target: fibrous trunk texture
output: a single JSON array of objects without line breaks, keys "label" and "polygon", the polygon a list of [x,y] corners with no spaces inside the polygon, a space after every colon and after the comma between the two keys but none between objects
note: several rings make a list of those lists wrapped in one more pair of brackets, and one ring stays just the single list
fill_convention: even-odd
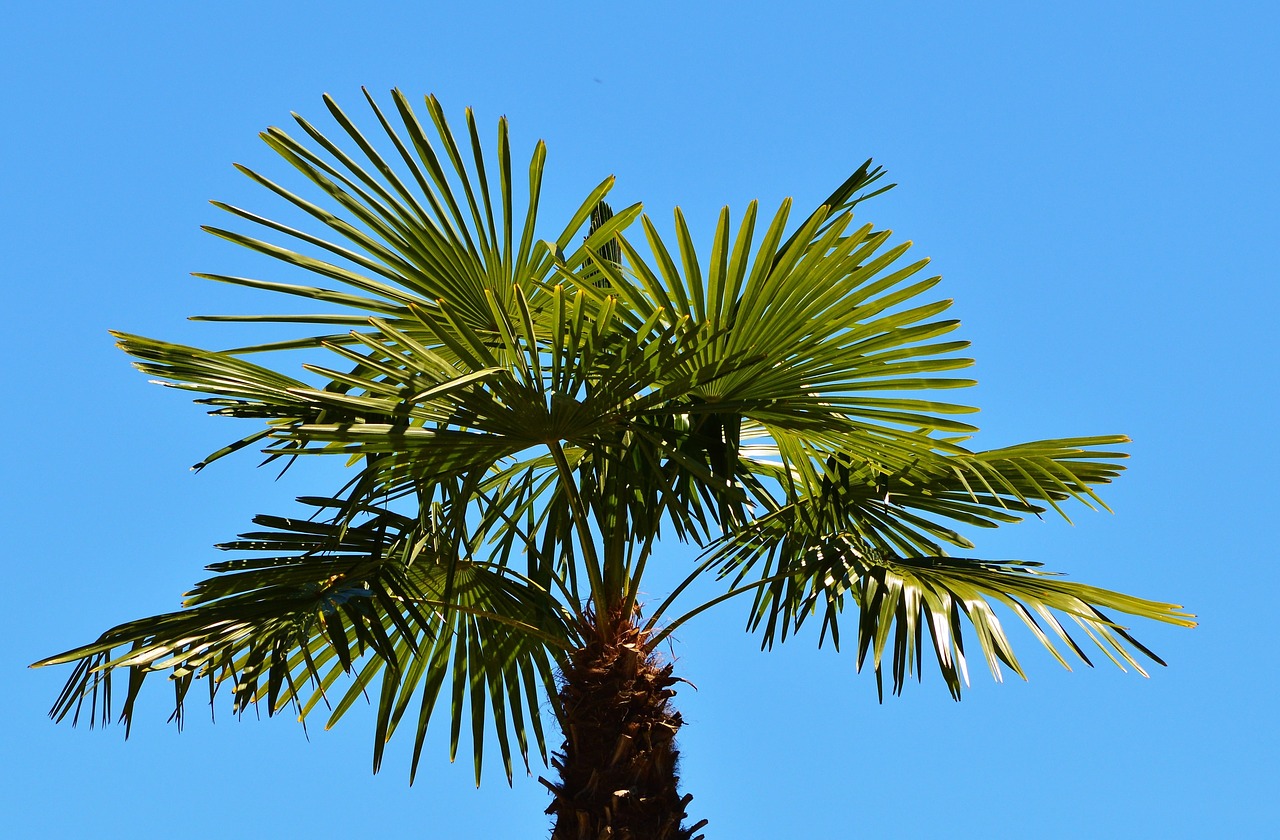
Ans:
[{"label": "fibrous trunk texture", "polygon": [[622,621],[604,641],[595,636],[589,645],[573,653],[563,670],[560,694],[566,738],[561,752],[552,756],[552,765],[560,772],[560,784],[542,780],[555,796],[546,813],[556,815],[552,840],[690,840],[706,820],[686,829],[683,825],[691,795],[679,795],[675,736],[683,722],[680,714],[668,707],[677,678],[672,676],[673,666],[644,651],[642,631]]}]

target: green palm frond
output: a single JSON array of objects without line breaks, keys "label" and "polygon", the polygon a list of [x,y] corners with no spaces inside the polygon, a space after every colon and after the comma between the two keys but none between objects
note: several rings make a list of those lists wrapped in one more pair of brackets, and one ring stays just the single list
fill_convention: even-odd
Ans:
[{"label": "green palm frond", "polygon": [[[968,343],[936,340],[958,326],[955,320],[935,320],[950,301],[918,305],[911,303],[934,286],[939,278],[912,280],[928,261],[898,265],[910,243],[887,247],[888,233],[852,227],[849,213],[834,217],[820,207],[781,251],[790,205],[784,202],[752,255],[756,224],[756,206],[750,204],[736,235],[731,235],[728,211],[720,213],[709,262],[700,262],[682,214],[676,212],[678,261],[647,217],[641,217],[654,266],[622,235],[618,237],[627,261],[626,270],[603,263],[599,270],[611,280],[608,292],[627,304],[638,319],[688,323],[708,337],[692,365],[713,368],[734,362],[734,372],[721,374],[676,399],[663,400],[663,410],[688,416],[694,436],[704,436],[705,464],[720,478],[735,481],[743,429],[753,429],[770,442],[789,469],[834,450],[894,470],[907,469],[923,449],[948,447],[932,433],[968,434],[974,427],[951,418],[974,410],[951,402],[892,395],[903,391],[948,389],[971,385],[973,381],[936,375],[971,365],[971,360],[951,355]],[[583,295],[603,295],[583,285],[578,288]]]},{"label": "green palm frond", "polygon": [[[1195,625],[1180,606],[1146,600],[1062,579],[1036,569],[1039,564],[1016,561],[990,561],[945,557],[895,557],[863,552],[863,559],[853,560],[855,548],[835,540],[816,549],[821,553],[844,554],[848,565],[845,581],[858,610],[858,665],[861,669],[870,651],[879,686],[884,665],[890,666],[895,693],[900,692],[906,675],[922,673],[922,628],[927,628],[939,669],[953,697],[960,698],[962,684],[968,682],[961,625],[967,622],[994,677],[1000,679],[1000,662],[1026,679],[993,607],[999,603],[1013,612],[1064,667],[1071,666],[1055,644],[1056,639],[1088,666],[1093,663],[1054,613],[1068,617],[1119,668],[1126,663],[1145,676],[1138,653],[1163,666],[1164,662],[1130,635],[1125,628],[1104,613],[1103,609],[1188,627]],[[836,623],[842,594],[839,587],[823,586],[824,619],[833,635],[838,632]]]},{"label": "green palm frond", "polygon": [[[416,520],[382,508],[362,507],[356,519],[304,520],[263,515],[255,521],[267,530],[251,532],[219,548],[258,555],[212,564],[216,576],[200,583],[186,596],[184,610],[118,625],[94,641],[36,664],[78,663],[52,714],[57,719],[78,719],[87,700],[90,718],[107,723],[113,714],[111,679],[116,670],[128,671],[128,688],[118,715],[127,728],[133,724],[135,701],[148,675],[167,673],[176,693],[173,719],[181,723],[192,682],[206,680],[210,703],[223,684],[232,685],[234,713],[262,703],[270,716],[291,707],[304,720],[318,703],[336,701],[326,726],[333,725],[376,679],[380,679],[374,765],[417,691],[419,696],[414,768],[442,685],[451,678],[456,687],[449,700],[454,752],[463,721],[470,717],[478,780],[487,703],[493,711],[505,773],[512,774],[510,734],[515,734],[518,752],[527,763],[530,724],[537,750],[546,758],[539,706],[553,689],[553,663],[574,644],[575,629],[556,597],[505,567],[462,557],[437,503]],[[349,510],[348,499],[304,499],[320,510]],[[345,695],[330,696],[334,684],[344,673],[355,677]]]},{"label": "green palm frond", "polygon": [[[1120,668],[1127,664],[1146,675],[1135,654],[1165,664],[1102,611],[1108,610],[1184,626],[1195,626],[1180,606],[1146,600],[1066,580],[1026,561],[995,561],[925,554],[935,535],[961,546],[969,543],[957,533],[878,499],[884,484],[871,493],[839,491],[829,482],[828,494],[778,508],[713,545],[702,568],[718,568],[720,577],[730,580],[730,594],[755,594],[747,627],[762,632],[765,647],[785,639],[813,615],[822,615],[821,637],[840,645],[840,617],[846,605],[858,612],[858,668],[870,654],[879,685],[885,663],[891,668],[894,693],[900,692],[907,674],[922,675],[923,631],[928,630],[939,669],[956,700],[968,680],[962,625],[968,623],[995,678],[1000,679],[999,662],[1025,677],[992,605],[1000,604],[1012,611],[1065,668],[1070,666],[1053,641],[1057,640],[1088,665],[1093,663],[1054,613],[1066,616]],[[1059,499],[1092,493],[1087,485],[1108,482],[1115,467],[1082,460],[1115,454],[1080,449],[1075,444],[1116,442],[1106,438],[1032,444],[1011,448],[1019,461],[1036,452],[1067,474],[1071,458],[1088,465],[1067,477],[1072,483],[1062,490],[1030,477],[1032,470],[1008,459],[1009,449],[961,458],[990,465],[992,476],[1005,472],[1010,499],[958,493],[941,481],[933,487],[952,496],[939,505],[929,504],[923,490],[911,496],[911,505],[971,524],[994,525],[1042,510],[1026,499]],[[682,616],[653,638],[656,643],[686,619]],[[897,554],[898,545],[916,552]]]},{"label": "green palm frond", "polygon": [[[380,130],[370,137],[361,132],[332,98],[325,96],[327,109],[355,151],[347,151],[304,118],[294,115],[307,140],[297,140],[279,127],[263,132],[262,139],[304,177],[316,201],[247,167],[239,167],[243,173],[305,215],[321,223],[326,232],[318,234],[277,222],[256,212],[215,201],[215,206],[267,233],[284,237],[285,246],[248,233],[210,226],[208,232],[328,282],[322,287],[217,274],[197,274],[208,279],[289,295],[347,309],[356,313],[198,316],[195,320],[365,326],[370,315],[409,327],[411,307],[433,313],[439,301],[447,301],[457,319],[474,331],[486,332],[494,328],[489,296],[509,306],[514,288],[535,296],[539,281],[550,271],[553,253],[565,250],[614,183],[609,177],[591,191],[550,248],[535,237],[546,152],[539,141],[530,160],[524,218],[515,215],[516,188],[506,119],[498,121],[496,171],[487,165],[472,111],[466,110],[466,144],[459,143],[437,99],[428,96],[425,123],[402,92],[393,90],[394,114],[389,116],[366,91],[365,96]],[[237,348],[235,354],[317,346],[336,338],[328,334]],[[634,214],[621,214],[620,225]],[[573,252],[578,264],[586,257]]]},{"label": "green palm frond", "polygon": [[856,461],[839,451],[807,470],[798,471],[803,497],[800,506],[830,531],[850,530],[881,550],[931,554],[941,553],[940,541],[970,550],[974,545],[942,519],[961,525],[992,528],[1043,513],[1048,505],[1070,523],[1060,503],[1069,500],[1106,508],[1092,487],[1110,483],[1124,468],[1113,461],[1128,457],[1123,453],[1099,448],[1128,442],[1122,435],[1040,441],[973,453],[951,441],[943,452],[921,451],[907,467],[892,472],[882,463]]}]

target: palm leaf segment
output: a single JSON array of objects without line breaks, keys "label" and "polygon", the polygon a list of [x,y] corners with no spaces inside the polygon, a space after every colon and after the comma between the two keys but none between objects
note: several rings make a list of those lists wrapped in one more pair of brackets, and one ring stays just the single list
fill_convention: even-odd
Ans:
[{"label": "palm leaf segment", "polygon": [[[470,714],[477,754],[482,744],[486,701],[492,706],[507,774],[512,770],[506,717],[512,717],[521,755],[527,752],[524,721],[531,720],[539,751],[546,752],[538,714],[539,691],[552,681],[553,655],[572,645],[572,630],[544,591],[500,566],[460,559],[441,520],[449,515],[448,507],[436,502],[417,521],[383,508],[366,507],[349,521],[318,521],[260,515],[255,522],[264,527],[218,548],[260,555],[210,565],[219,575],[197,585],[184,599],[185,610],[119,625],[96,642],[47,661],[78,661],[76,672],[54,708],[54,716],[78,718],[87,699],[90,717],[100,711],[104,724],[110,712],[110,671],[130,668],[130,680],[121,716],[128,723],[141,686],[148,673],[170,671],[176,696],[174,718],[181,724],[185,698],[194,680],[206,679],[210,701],[223,683],[231,683],[236,713],[264,700],[269,714],[291,707],[304,720],[320,702],[330,708],[328,727],[338,720],[378,676],[382,679],[374,766],[381,761],[382,745],[412,706],[420,722],[414,760],[415,769],[427,722],[451,673],[453,694],[452,743],[456,751],[464,710]],[[315,498],[301,500],[319,510],[345,507],[343,499]],[[328,694],[339,674],[356,673],[345,693]]]},{"label": "palm leaf segment", "polygon": [[[708,546],[707,558],[648,619],[651,647],[693,614],[742,593],[754,596],[749,622],[770,644],[817,612],[838,644],[840,612],[847,602],[858,611],[858,661],[890,666],[895,688],[920,667],[925,629],[953,695],[965,676],[961,620],[969,622],[987,659],[1021,672],[989,602],[1008,605],[1064,663],[1049,634],[1085,656],[1051,611],[1063,612],[1120,662],[1146,651],[1097,608],[1188,624],[1176,608],[1046,577],[1029,566],[947,558],[940,543],[970,546],[951,524],[992,527],[1073,498],[1099,505],[1092,488],[1114,478],[1117,437],[1051,441],[977,453],[965,449],[967,405],[900,394],[970,386],[949,373],[969,365],[944,301],[919,302],[940,278],[918,278],[928,260],[904,261],[910,245],[851,219],[883,172],[865,165],[788,235],[789,201],[760,227],[754,202],[734,230],[722,211],[705,261],[678,209],[672,247],[636,205],[613,214],[603,202],[612,178],[591,191],[554,241],[535,238],[545,150],[539,142],[529,165],[527,196],[519,214],[506,123],[499,121],[497,170],[488,170],[471,111],[459,143],[434,97],[426,100],[430,131],[398,90],[390,117],[369,97],[384,153],[327,96],[325,103],[356,155],[297,117],[318,152],[275,127],[261,136],[311,184],[314,202],[242,166],[243,172],[329,231],[325,238],[224,203],[219,208],[292,243],[289,247],[217,227],[208,231],[319,278],[322,287],[215,274],[201,277],[313,301],[317,314],[206,316],[200,320],[308,325],[308,334],[215,352],[120,333],[120,345],[163,384],[197,393],[213,414],[266,423],[196,466],[256,444],[273,460],[335,453],[359,469],[334,498],[310,499],[311,519],[260,517],[263,528],[223,547],[262,556],[216,564],[179,612],[119,625],[95,642],[40,663],[77,662],[54,716],[110,715],[110,674],[127,667],[126,723],[148,673],[171,672],[179,720],[192,680],[232,681],[236,710],[264,700],[270,713],[292,706],[304,719],[346,671],[356,678],[333,703],[330,723],[379,681],[375,759],[412,704],[418,708],[414,768],[435,703],[448,686],[453,750],[469,718],[478,780],[487,708],[492,711],[508,776],[513,752],[546,751],[536,701],[566,651],[635,609],[641,578],[662,528]],[[712,570],[731,582],[726,594],[672,619],[666,613],[694,577]],[[302,368],[292,376],[251,360],[300,350]],[[648,254],[623,235],[638,219]],[[566,254],[584,224],[589,234]]]}]

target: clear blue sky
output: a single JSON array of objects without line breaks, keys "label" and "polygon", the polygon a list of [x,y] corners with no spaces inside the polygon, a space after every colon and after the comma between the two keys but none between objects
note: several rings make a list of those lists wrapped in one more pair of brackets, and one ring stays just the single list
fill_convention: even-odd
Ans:
[{"label": "clear blue sky", "polygon": [[[1120,432],[1134,437],[1130,470],[1107,496],[1116,513],[1023,524],[979,541],[980,554],[1038,560],[1090,583],[1184,604],[1201,618],[1199,629],[1135,628],[1170,664],[1146,679],[1105,666],[1068,673],[1020,636],[1031,680],[995,684],[981,671],[963,703],[953,704],[936,675],[878,706],[873,680],[808,635],[763,654],[733,607],[685,627],[674,649],[680,671],[699,687],[680,691],[684,784],[712,839],[792,837],[1248,837],[1269,835],[1277,823],[1276,527],[1277,293],[1279,6],[1265,2],[889,3],[706,3],[586,4],[259,3],[21,3],[7,10],[0,36],[3,285],[7,346],[3,481],[8,587],[0,652],[0,799],[7,837],[394,836],[544,838],[546,792],[530,777],[509,788],[494,768],[477,792],[467,760],[451,766],[438,731],[416,785],[408,788],[406,743],[372,777],[370,716],[352,713],[331,733],[277,720],[192,717],[181,736],[168,727],[161,683],[133,735],[52,725],[44,716],[67,671],[24,667],[128,619],[169,609],[255,511],[286,511],[293,494],[332,486],[252,469],[250,458],[228,460],[195,477],[186,468],[233,432],[132,370],[105,333],[110,328],[219,345],[216,328],[185,323],[185,315],[273,306],[190,278],[188,272],[268,267],[197,230],[218,217],[206,199],[274,206],[230,167],[234,160],[281,171],[255,133],[297,112],[322,118],[321,93],[355,104],[361,87],[438,93],[454,119],[470,104],[486,127],[506,113],[521,157],[539,137],[548,142],[547,219],[609,173],[619,176],[615,205],[638,200],[664,225],[678,203],[706,235],[720,205],[816,203],[868,156],[901,185],[859,213],[932,254],[978,359],[981,447],[1052,436]],[[690,553],[674,545],[664,557],[678,569]]]}]

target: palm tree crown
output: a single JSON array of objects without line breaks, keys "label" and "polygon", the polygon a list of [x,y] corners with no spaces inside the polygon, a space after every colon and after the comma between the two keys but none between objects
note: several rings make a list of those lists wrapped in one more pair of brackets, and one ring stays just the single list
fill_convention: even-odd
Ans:
[{"label": "palm tree crown", "polygon": [[[229,686],[237,712],[254,704],[307,716],[324,701],[334,722],[365,692],[376,698],[375,766],[387,740],[409,714],[415,773],[428,724],[437,708],[447,709],[455,753],[468,726],[478,782],[488,714],[507,776],[534,751],[547,762],[544,702],[566,724],[557,678],[593,645],[627,644],[644,661],[681,622],[722,601],[741,600],[766,645],[785,639],[809,619],[899,692],[908,676],[921,674],[926,647],[957,700],[967,677],[963,625],[993,672],[1023,672],[992,606],[1002,604],[1064,665],[1087,652],[1061,619],[1119,665],[1157,659],[1109,615],[1121,613],[1191,626],[1180,608],[1067,581],[1030,563],[950,557],[973,546],[955,527],[994,527],[1074,501],[1105,508],[1095,489],[1118,475],[1122,435],[1047,440],[982,451],[968,449],[970,407],[932,395],[974,384],[952,374],[971,364],[921,259],[883,230],[854,221],[853,207],[881,191],[882,170],[865,163],[814,212],[797,216],[787,200],[769,217],[751,203],[735,224],[727,208],[717,218],[710,249],[700,253],[678,208],[667,240],[636,204],[613,213],[604,202],[612,177],[590,192],[553,240],[537,238],[545,146],[537,144],[528,167],[528,194],[518,197],[505,119],[498,123],[496,163],[486,159],[472,112],[456,137],[435,97],[426,99],[426,123],[398,90],[391,112],[367,95],[377,135],[366,135],[326,96],[345,148],[296,116],[308,144],[272,127],[261,138],[305,177],[309,198],[242,166],[244,174],[317,223],[320,235],[215,201],[252,234],[209,226],[208,232],[302,271],[308,284],[211,274],[197,276],[302,300],[315,314],[208,316],[197,319],[307,326],[307,335],[215,352],[119,333],[119,345],[165,385],[196,393],[212,415],[253,420],[250,433],[196,465],[254,446],[283,466],[303,456],[336,455],[352,468],[348,483],[332,495],[300,498],[305,514],[257,517],[257,529],[218,547],[236,553],[189,593],[181,611],[120,624],[95,641],[38,664],[76,663],[53,717],[113,717],[110,675],[123,667],[130,677],[119,715],[131,724],[135,699],[149,674],[169,674],[178,722],[194,680]],[[699,545],[705,551],[681,585],[657,605],[640,602],[641,581],[663,535]],[[683,603],[688,584],[704,574],[724,581],[723,594],[706,604]]]}]

